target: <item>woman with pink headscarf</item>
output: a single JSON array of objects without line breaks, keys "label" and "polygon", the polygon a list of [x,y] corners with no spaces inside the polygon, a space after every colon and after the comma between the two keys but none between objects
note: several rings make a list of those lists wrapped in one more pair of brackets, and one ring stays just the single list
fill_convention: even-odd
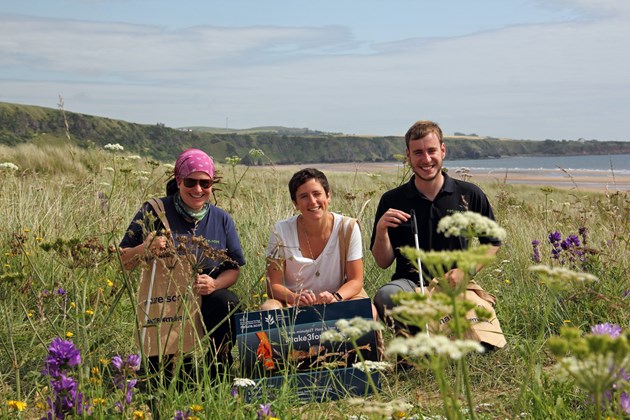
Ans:
[{"label": "woman with pink headscarf", "polygon": [[[198,256],[197,260],[201,267],[193,288],[202,298],[201,311],[206,330],[210,334],[211,341],[208,357],[211,374],[215,376],[229,368],[232,362],[230,351],[235,335],[230,316],[239,302],[237,296],[228,289],[236,283],[240,273],[240,266],[244,265],[245,261],[234,222],[228,213],[222,209],[210,204],[215,168],[211,157],[201,150],[195,149],[187,149],[177,159],[174,171],[174,177],[177,189],[161,199],[170,228],[175,248],[181,251],[182,247],[186,247],[187,251],[199,253],[199,244],[194,244],[191,238],[204,238],[206,250],[210,248],[223,252],[229,257],[216,260],[209,258],[207,252]],[[152,207],[145,203],[130,224],[120,244],[122,262],[128,270],[134,268],[146,252],[158,253],[167,247],[167,237],[156,235],[164,228]],[[157,358],[149,357],[149,370],[157,370]]]}]

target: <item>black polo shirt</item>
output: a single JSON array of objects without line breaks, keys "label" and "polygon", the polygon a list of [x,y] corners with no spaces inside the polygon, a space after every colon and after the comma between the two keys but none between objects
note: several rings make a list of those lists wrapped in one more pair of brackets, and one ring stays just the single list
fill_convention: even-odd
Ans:
[{"label": "black polo shirt", "polygon": [[[414,210],[417,218],[419,247],[426,251],[460,250],[467,248],[467,240],[462,237],[446,237],[442,234],[437,232],[437,225],[441,218],[456,212],[467,211],[473,211],[494,220],[492,209],[486,196],[480,188],[472,183],[451,178],[443,171],[444,185],[433,202],[429,200],[417,191],[414,183],[415,175],[405,184],[384,193],[377,208],[370,245],[370,250],[373,246],[376,234],[376,224],[388,209],[393,208],[409,213]],[[415,241],[411,226],[411,220],[395,228],[389,228],[388,233],[395,254],[396,268],[391,280],[403,278],[418,282],[418,272],[409,261],[400,253],[399,248],[406,245],[415,247]],[[482,244],[500,245],[500,240],[493,238],[479,238]]]}]

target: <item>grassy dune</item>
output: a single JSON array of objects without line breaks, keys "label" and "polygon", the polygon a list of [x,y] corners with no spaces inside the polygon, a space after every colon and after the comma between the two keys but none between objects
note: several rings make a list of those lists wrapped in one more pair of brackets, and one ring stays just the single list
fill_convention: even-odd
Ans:
[{"label": "grassy dune", "polygon": [[[81,150],[69,147],[34,148],[26,145],[15,148],[0,147],[0,163],[11,162],[18,168],[0,167],[0,310],[4,325],[0,332],[1,417],[39,418],[45,414],[46,397],[52,395],[48,379],[40,374],[50,341],[56,337],[72,340],[83,356],[75,374],[85,398],[91,403],[93,418],[107,418],[117,413],[114,403],[122,400],[121,392],[110,385],[115,372],[107,362],[113,356],[134,354],[134,300],[138,273],[124,274],[116,253],[112,252],[142,201],[163,195],[169,166],[123,152]],[[547,341],[558,335],[562,326],[574,326],[587,333],[593,325],[609,322],[630,330],[630,243],[630,197],[625,193],[596,193],[494,183],[480,184],[489,196],[499,223],[509,234],[496,259],[475,278],[485,289],[498,297],[497,313],[508,340],[508,347],[488,355],[470,354],[466,359],[477,418],[593,418],[600,414],[621,417],[618,401],[603,405],[604,411],[596,409],[591,397],[574,380],[560,381]],[[197,418],[256,418],[259,404],[268,404],[278,418],[347,418],[364,414],[368,418],[416,418],[444,414],[444,398],[438,391],[435,372],[421,367],[400,373],[389,372],[382,377],[382,390],[365,404],[347,398],[333,403],[299,404],[290,387],[272,400],[246,402],[230,395],[232,384],[228,379],[216,385],[195,387],[180,392],[171,388],[163,390],[157,403],[165,418],[172,418],[179,409]],[[217,205],[228,210],[236,222],[247,261],[235,290],[248,310],[256,310],[264,299],[265,247],[274,222],[295,213],[286,186],[292,171],[273,167],[256,168],[217,162],[222,181],[215,188]],[[331,210],[359,218],[363,233],[366,289],[371,296],[392,274],[377,267],[368,250],[374,214],[381,193],[399,184],[407,175],[400,173],[327,172],[332,188]],[[552,257],[548,236],[553,231],[578,235],[580,227],[588,229],[586,262],[577,261],[575,271],[594,274],[600,281],[554,293],[530,271],[533,239],[539,240],[543,265],[560,266]],[[126,418],[148,418],[148,396],[138,392],[124,409]],[[366,406],[404,401],[404,411],[383,410],[369,415]],[[452,386],[457,378],[457,363],[447,364],[442,374]],[[620,385],[628,389],[628,381]]]}]

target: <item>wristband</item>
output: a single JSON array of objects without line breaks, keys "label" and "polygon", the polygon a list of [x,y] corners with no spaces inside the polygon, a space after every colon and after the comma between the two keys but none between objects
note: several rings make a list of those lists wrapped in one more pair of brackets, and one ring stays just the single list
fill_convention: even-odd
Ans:
[{"label": "wristband", "polygon": [[336,291],[333,295],[337,300],[339,302],[343,301],[343,297],[337,292]]}]

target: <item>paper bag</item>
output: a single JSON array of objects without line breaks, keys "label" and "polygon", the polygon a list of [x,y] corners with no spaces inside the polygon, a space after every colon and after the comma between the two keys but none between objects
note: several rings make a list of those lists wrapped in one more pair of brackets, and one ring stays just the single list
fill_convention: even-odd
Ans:
[{"label": "paper bag", "polygon": [[[470,329],[463,334],[465,339],[473,340],[491,345],[497,348],[503,348],[507,343],[494,309],[494,305],[496,302],[496,296],[484,291],[481,286],[473,281],[467,284],[467,289],[463,295],[464,299],[484,308],[490,313],[490,317],[486,320],[478,318],[473,308],[466,314],[466,318],[470,324]],[[441,319],[438,325],[432,325],[430,329],[439,333],[450,333],[449,323],[453,321],[451,315]],[[438,281],[434,279],[426,289],[428,295],[441,290]]]},{"label": "paper bag", "polygon": [[168,355],[192,351],[199,340],[203,335],[203,326],[200,314],[200,297],[195,294],[189,286],[192,282],[192,275],[190,265],[185,259],[175,256],[167,258],[155,258],[142,270],[137,305],[137,314],[140,332],[136,337],[136,342],[138,346],[142,345],[144,353],[148,356]]}]

